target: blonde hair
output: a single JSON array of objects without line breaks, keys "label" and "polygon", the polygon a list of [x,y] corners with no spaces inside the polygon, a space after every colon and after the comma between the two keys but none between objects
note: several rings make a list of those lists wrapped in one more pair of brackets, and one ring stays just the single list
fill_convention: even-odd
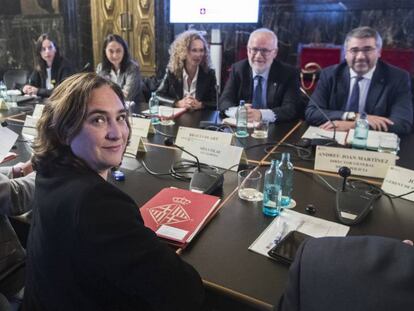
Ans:
[{"label": "blonde hair", "polygon": [[191,44],[195,40],[200,40],[203,42],[205,53],[200,65],[206,73],[211,66],[210,51],[206,40],[199,31],[193,30],[188,30],[180,34],[179,34],[170,46],[169,51],[170,56],[168,65],[167,66],[168,70],[175,75],[178,79],[182,79],[182,74],[185,63],[186,57],[190,48]]},{"label": "blonde hair", "polygon": [[[70,141],[80,132],[87,115],[88,105],[91,99],[92,91],[102,86],[107,85],[115,92],[120,99],[125,108],[125,105],[123,93],[120,87],[114,83],[92,72],[90,73],[82,73],[71,76],[62,82],[53,92],[43,110],[42,115],[37,124],[38,135],[35,140],[33,145],[34,155],[32,159],[33,165],[37,171],[47,175],[50,171],[59,166],[73,167],[78,168],[88,168],[88,165],[82,160],[73,154],[69,145]],[[130,130],[130,125],[127,117],[127,125]]]}]

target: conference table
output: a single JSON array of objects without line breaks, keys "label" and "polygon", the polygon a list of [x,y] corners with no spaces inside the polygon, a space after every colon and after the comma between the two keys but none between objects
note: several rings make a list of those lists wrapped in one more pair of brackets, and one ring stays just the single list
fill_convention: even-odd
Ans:
[{"label": "conference table", "polygon": [[[237,191],[237,173],[233,171],[225,171],[223,188],[216,193],[222,200],[217,213],[203,229],[185,249],[177,251],[182,258],[194,266],[201,275],[207,291],[207,299],[212,306],[219,310],[273,310],[282,294],[288,280],[288,267],[247,249],[274,219],[262,213],[261,202],[249,202],[239,199]],[[314,153],[310,148],[304,157],[296,155],[297,150],[294,146],[308,126],[304,121],[270,125],[269,138],[259,140],[251,137],[234,140],[234,144],[245,148],[250,168],[265,173],[271,159],[280,158],[280,151],[292,152],[295,167],[293,197],[297,204],[293,211],[306,214],[305,209],[310,203],[315,206],[316,212],[313,216],[331,221],[338,222],[334,208],[336,194],[323,183],[318,176],[322,175],[335,188],[339,188],[343,180],[335,174],[316,171],[312,168]],[[180,159],[182,150],[164,145],[165,135],[174,137],[180,126],[199,127],[200,121],[215,120],[215,111],[194,111],[185,113],[175,119],[175,125],[171,126],[156,125],[157,133],[148,135],[144,141],[147,151],[136,158],[124,158],[121,169],[125,174],[125,181],[120,181],[110,178],[110,182],[130,195],[139,207],[164,187],[188,188],[188,181],[177,180],[169,176],[155,176],[148,173],[142,165],[142,161],[155,172],[168,172],[171,166]],[[383,196],[376,203],[374,208],[363,222],[351,227],[348,235],[378,235],[401,239],[414,239],[414,203],[400,198],[391,200]],[[413,165],[410,154],[413,152],[414,134],[402,138],[398,165],[412,169]],[[15,122],[22,122],[21,115],[8,117]],[[27,156],[27,150],[18,144],[18,151]],[[373,182],[378,184],[379,180],[374,178]],[[227,128],[223,131],[232,131]]]}]

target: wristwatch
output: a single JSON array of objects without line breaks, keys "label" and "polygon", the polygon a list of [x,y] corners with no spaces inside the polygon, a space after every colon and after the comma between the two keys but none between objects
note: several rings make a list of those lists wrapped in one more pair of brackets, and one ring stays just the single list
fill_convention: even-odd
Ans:
[{"label": "wristwatch", "polygon": [[347,121],[355,121],[356,119],[356,113],[354,112],[348,112],[346,118]]}]

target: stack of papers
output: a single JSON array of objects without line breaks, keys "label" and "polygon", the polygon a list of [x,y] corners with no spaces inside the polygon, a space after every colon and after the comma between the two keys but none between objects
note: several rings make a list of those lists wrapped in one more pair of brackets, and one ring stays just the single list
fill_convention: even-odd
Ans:
[{"label": "stack of papers", "polygon": [[[303,134],[302,138],[314,139],[327,138],[333,138],[333,136],[334,132],[332,131],[324,130],[318,127],[313,126],[309,126],[305,133]],[[335,138],[338,143],[338,144],[345,145],[346,139],[348,132],[340,131],[336,131],[336,133]]]}]

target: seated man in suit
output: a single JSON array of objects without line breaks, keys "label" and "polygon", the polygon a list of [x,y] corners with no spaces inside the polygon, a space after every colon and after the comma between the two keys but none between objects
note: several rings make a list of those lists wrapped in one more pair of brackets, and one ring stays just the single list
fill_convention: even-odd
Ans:
[{"label": "seated man in suit", "polygon": [[355,236],[342,238],[335,237],[312,239],[307,239],[300,247],[290,268],[287,287],[278,307],[277,311],[305,311],[309,310],[328,311],[333,310],[337,311],[348,310],[359,311],[412,310],[414,305],[414,248],[411,241],[401,241],[393,239],[375,236]]},{"label": "seated man in suit", "polygon": [[288,121],[296,119],[300,113],[299,78],[298,71],[294,68],[275,59],[278,51],[276,35],[271,30],[264,28],[253,31],[249,38],[247,48],[248,56],[248,60],[243,60],[238,62],[233,65],[230,75],[219,101],[221,111],[226,111],[227,116],[234,117],[240,100],[246,100],[248,111],[248,122],[258,121],[262,119],[272,122],[279,121]]},{"label": "seated man in suit", "polygon": [[[347,34],[344,45],[346,52],[346,62],[325,68],[322,72],[316,89],[312,96],[313,101],[323,109],[335,125],[337,130],[346,131],[354,127],[359,113],[366,112],[371,129],[382,131],[388,131],[400,134],[410,133],[413,121],[413,110],[411,90],[411,85],[408,72],[382,62],[379,58],[381,54],[382,40],[378,32],[369,27],[360,27],[352,30]],[[308,122],[313,125],[318,125],[325,130],[331,130],[333,127],[313,104],[308,104],[305,115]]]}]

